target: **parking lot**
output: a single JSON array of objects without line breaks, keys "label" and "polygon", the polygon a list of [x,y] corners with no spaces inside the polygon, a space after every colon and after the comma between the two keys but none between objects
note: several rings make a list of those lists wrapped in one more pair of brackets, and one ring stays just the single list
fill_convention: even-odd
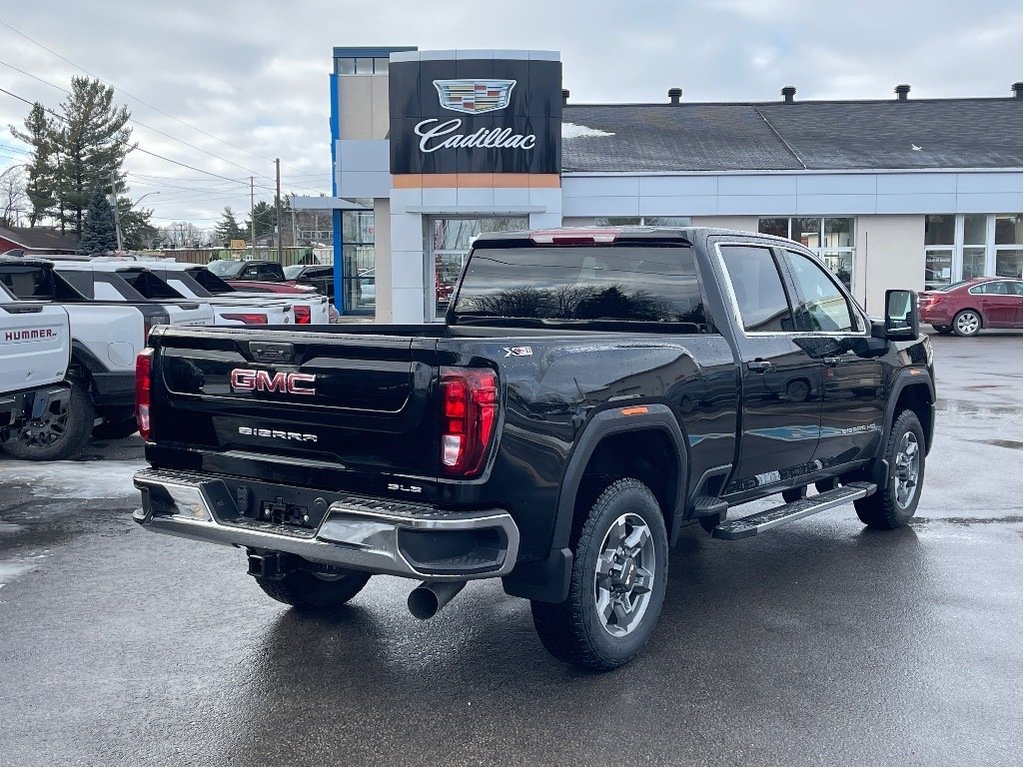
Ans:
[{"label": "parking lot", "polygon": [[472,583],[443,612],[420,623],[404,607],[412,582],[380,576],[332,618],[310,618],[268,599],[245,574],[244,552],[148,534],[130,520],[137,498],[130,476],[143,462],[138,437],[95,443],[80,461],[35,465],[0,457],[0,758],[2,764],[788,764],[1021,765],[1022,758],[1022,340],[1020,334],[987,332],[974,339],[933,336],[938,393],[936,436],[919,511],[910,528],[890,533],[866,531],[848,506],[740,542],[715,541],[693,526],[673,551],[666,608],[650,645],[631,665],[607,675],[583,674],[549,657],[534,634],[527,601],[505,597],[498,582]]}]

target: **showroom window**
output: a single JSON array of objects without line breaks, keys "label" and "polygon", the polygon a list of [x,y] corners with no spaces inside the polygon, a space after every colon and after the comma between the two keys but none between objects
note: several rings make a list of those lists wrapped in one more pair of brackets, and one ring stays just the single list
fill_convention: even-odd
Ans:
[{"label": "showroom window", "polygon": [[372,313],[375,308],[375,237],[374,228],[375,224],[373,211],[342,211],[342,285],[343,307],[346,314]]},{"label": "showroom window", "polygon": [[687,216],[647,216],[645,217],[566,217],[563,221],[563,227],[614,226],[644,226],[667,227],[691,227],[691,218]]},{"label": "showroom window", "polygon": [[759,219],[758,232],[786,238],[800,243],[816,254],[849,290],[851,288],[855,250],[853,217],[773,217]]},{"label": "showroom window", "polygon": [[1022,214],[936,214],[925,216],[925,290],[937,289],[958,281],[983,276],[1019,277],[1022,269]]}]

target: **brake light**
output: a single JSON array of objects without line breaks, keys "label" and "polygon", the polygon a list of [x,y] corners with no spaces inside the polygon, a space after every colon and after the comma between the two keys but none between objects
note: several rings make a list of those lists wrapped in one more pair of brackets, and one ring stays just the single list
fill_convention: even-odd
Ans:
[{"label": "brake light", "polygon": [[449,476],[468,477],[478,474],[484,463],[497,420],[498,408],[497,376],[493,371],[486,369],[442,368],[440,372],[440,386],[442,417],[441,458],[442,472]]},{"label": "brake light", "polygon": [[311,324],[311,307],[304,305],[297,305],[294,308],[295,318],[296,324]]},{"label": "brake light", "polygon": [[145,348],[136,358],[136,382],[135,389],[136,417],[140,435],[144,440],[148,440],[151,435],[150,406],[151,402],[151,364],[153,352],[152,348]]},{"label": "brake light", "polygon": [[566,228],[562,229],[542,230],[531,232],[530,237],[532,241],[539,244],[561,245],[614,243],[622,230],[618,229],[607,229]]},{"label": "brake light", "polygon": [[221,315],[225,319],[238,321],[246,324],[268,324],[268,319],[266,314],[254,313],[233,313]]}]

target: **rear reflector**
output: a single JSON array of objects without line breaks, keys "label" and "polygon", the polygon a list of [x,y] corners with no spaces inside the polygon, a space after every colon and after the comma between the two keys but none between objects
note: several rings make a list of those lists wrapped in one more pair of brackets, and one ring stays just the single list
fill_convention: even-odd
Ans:
[{"label": "rear reflector", "polygon": [[311,324],[311,308],[306,305],[297,305],[294,308],[295,318],[296,324]]},{"label": "rear reflector", "polygon": [[268,324],[268,319],[266,314],[254,313],[233,313],[229,314],[224,314],[221,316],[225,319],[237,321],[246,324]]},{"label": "rear reflector", "polygon": [[147,347],[137,356],[136,365],[135,399],[136,403],[136,417],[140,435],[143,439],[148,440],[151,435],[150,406],[151,388],[151,365],[153,350]]},{"label": "rear reflector", "polygon": [[474,476],[481,471],[486,458],[497,419],[498,405],[497,376],[490,369],[442,368],[440,372],[440,384],[442,415],[441,458],[442,472],[446,475],[460,477]]}]

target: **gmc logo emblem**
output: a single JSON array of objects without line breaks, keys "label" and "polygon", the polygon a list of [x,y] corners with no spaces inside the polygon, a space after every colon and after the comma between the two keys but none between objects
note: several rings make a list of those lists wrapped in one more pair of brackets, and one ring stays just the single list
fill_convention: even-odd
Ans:
[{"label": "gmc logo emblem", "polygon": [[277,372],[272,375],[269,371],[249,369],[233,369],[230,375],[230,383],[233,391],[244,392],[278,392],[306,396],[314,396],[316,392],[314,385],[315,375],[310,374]]}]

